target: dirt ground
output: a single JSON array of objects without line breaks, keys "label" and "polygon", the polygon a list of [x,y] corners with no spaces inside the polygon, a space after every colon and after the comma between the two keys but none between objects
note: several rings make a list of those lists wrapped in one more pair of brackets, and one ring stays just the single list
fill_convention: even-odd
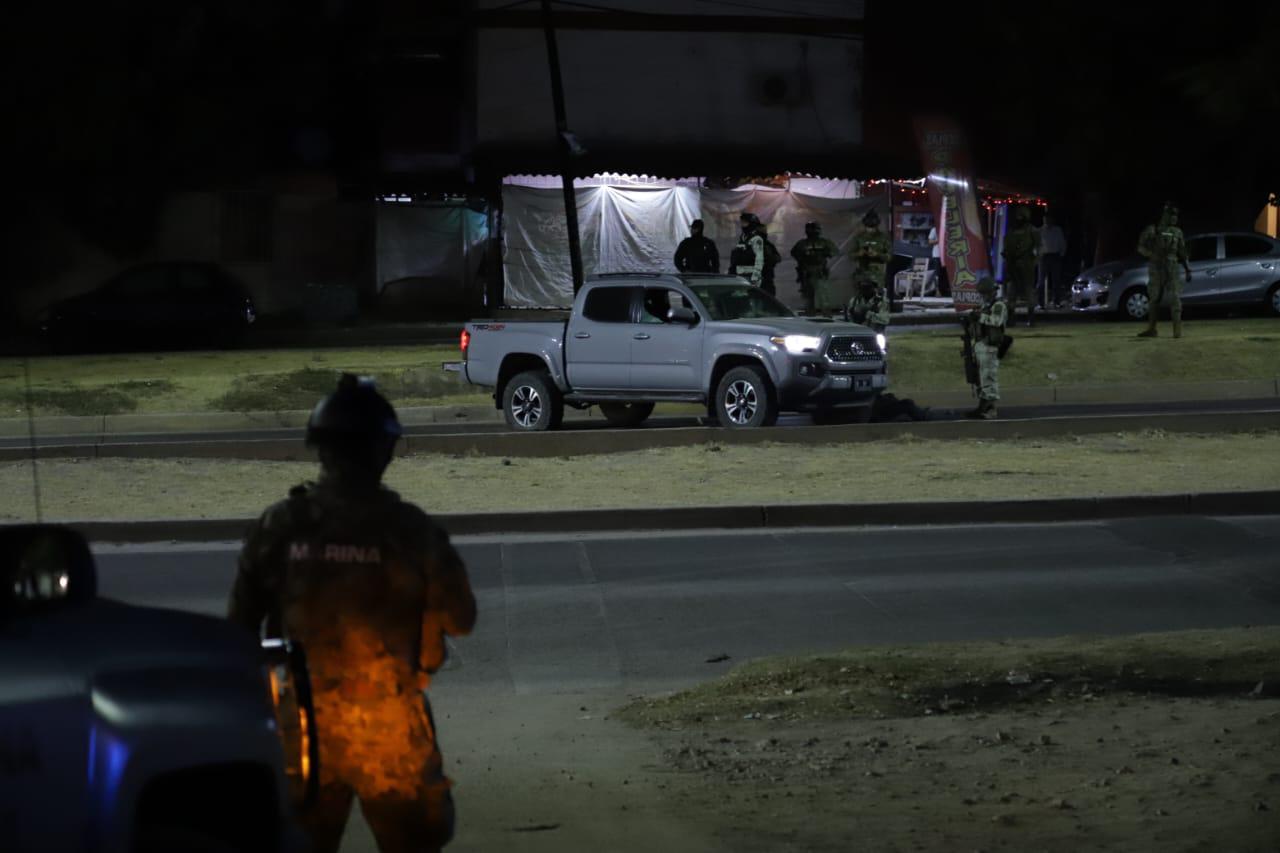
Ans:
[{"label": "dirt ground", "polygon": [[750,851],[1271,851],[1280,850],[1280,627],[1095,640],[1081,639],[860,649],[822,658],[761,661],[742,666],[720,680],[671,697],[639,700],[615,716],[651,733],[663,765],[673,768],[666,791],[678,820],[694,820],[730,850]]},{"label": "dirt ground", "polygon": [[[1280,433],[1197,435],[1148,432],[999,442],[984,440],[923,441],[910,436],[864,444],[724,446],[716,444],[592,456],[547,459],[425,455],[397,459],[388,471],[387,484],[431,513],[554,510],[562,509],[868,502],[1060,497],[1272,489],[1280,482]],[[284,496],[290,486],[316,476],[316,463],[188,459],[53,459],[39,462],[43,516],[51,520],[250,517]],[[29,462],[0,463],[0,522],[34,519],[33,484]]]}]

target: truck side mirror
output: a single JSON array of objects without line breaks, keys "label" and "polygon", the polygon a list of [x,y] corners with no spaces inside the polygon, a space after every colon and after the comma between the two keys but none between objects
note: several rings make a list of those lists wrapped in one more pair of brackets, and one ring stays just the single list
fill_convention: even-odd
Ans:
[{"label": "truck side mirror", "polygon": [[676,306],[669,309],[667,315],[668,322],[682,323],[689,326],[695,325],[698,320],[697,314],[691,309],[681,306]]},{"label": "truck side mirror", "polygon": [[59,525],[36,524],[0,528],[0,610],[17,610],[82,602],[93,599],[97,593],[96,567],[87,542],[82,535],[71,528]]}]

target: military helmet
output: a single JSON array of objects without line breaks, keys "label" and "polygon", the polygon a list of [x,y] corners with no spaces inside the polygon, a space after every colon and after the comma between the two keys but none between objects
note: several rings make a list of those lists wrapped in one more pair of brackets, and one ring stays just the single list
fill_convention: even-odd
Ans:
[{"label": "military helmet", "polygon": [[704,229],[704,224],[703,220],[699,218],[692,221],[690,225],[691,232],[702,232]]},{"label": "military helmet", "polygon": [[996,283],[991,276],[984,276],[977,281],[976,290],[982,294],[994,294],[997,289]]},{"label": "military helmet", "polygon": [[744,226],[750,226],[755,227],[761,224],[759,217],[753,213],[744,211],[740,216],[740,219]]},{"label": "military helmet", "polygon": [[879,227],[880,219],[879,215],[875,210],[871,210],[864,216],[862,221],[865,226],[871,228]]},{"label": "military helmet", "polygon": [[306,445],[311,446],[338,444],[366,444],[392,447],[403,433],[393,406],[377,390],[372,379],[344,372],[339,380],[336,390],[323,398],[313,409],[306,427]]},{"label": "military helmet", "polygon": [[819,236],[821,233],[821,227],[819,223],[815,221],[810,221],[805,224],[804,228],[806,236],[811,238]]}]

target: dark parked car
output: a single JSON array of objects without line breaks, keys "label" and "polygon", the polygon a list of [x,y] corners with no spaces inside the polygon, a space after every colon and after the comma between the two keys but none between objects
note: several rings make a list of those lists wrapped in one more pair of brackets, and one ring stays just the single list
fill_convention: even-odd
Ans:
[{"label": "dark parked car", "polygon": [[117,275],[99,288],[52,305],[40,316],[39,327],[56,349],[79,349],[126,344],[130,347],[167,346],[218,346],[238,343],[257,317],[246,289],[215,264],[192,262],[164,262],[131,268]]}]

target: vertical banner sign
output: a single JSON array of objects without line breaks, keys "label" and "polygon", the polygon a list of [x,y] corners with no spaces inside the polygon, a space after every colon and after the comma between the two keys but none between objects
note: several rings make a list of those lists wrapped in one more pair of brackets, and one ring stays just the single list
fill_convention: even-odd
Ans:
[{"label": "vertical banner sign", "polygon": [[947,270],[955,309],[960,313],[981,305],[982,301],[976,289],[977,280],[989,274],[989,259],[978,209],[976,188],[969,151],[963,133],[952,120],[929,117],[915,119],[915,128],[926,177],[930,205],[939,228],[942,262]]}]

